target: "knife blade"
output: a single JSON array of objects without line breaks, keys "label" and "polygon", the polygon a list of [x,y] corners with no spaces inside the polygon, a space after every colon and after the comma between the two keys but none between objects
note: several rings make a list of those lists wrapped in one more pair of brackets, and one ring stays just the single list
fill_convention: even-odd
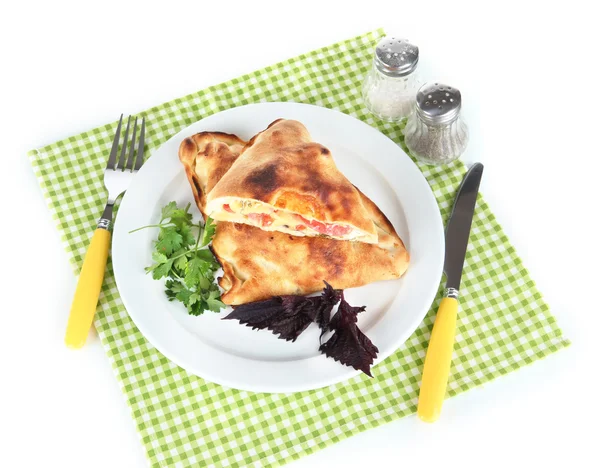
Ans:
[{"label": "knife blade", "polygon": [[484,166],[480,163],[476,163],[469,170],[465,176],[458,191],[452,213],[448,222],[446,230],[445,243],[445,255],[444,268],[447,278],[446,288],[458,291],[460,288],[462,273],[476,201]]},{"label": "knife blade", "polygon": [[445,294],[440,304],[433,328],[425,360],[418,404],[417,413],[421,420],[428,422],[434,422],[439,418],[446,390],[451,364],[458,308],[458,296],[462,274],[479,187],[483,171],[482,163],[476,163],[469,170],[465,176],[458,191],[453,209],[446,230],[446,248],[444,264],[444,269],[447,278]]}]

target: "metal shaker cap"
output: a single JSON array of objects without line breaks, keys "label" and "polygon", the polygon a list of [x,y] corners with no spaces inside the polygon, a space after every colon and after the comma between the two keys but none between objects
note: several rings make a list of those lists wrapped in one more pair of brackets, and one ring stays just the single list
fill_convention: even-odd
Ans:
[{"label": "metal shaker cap", "polygon": [[376,46],[374,61],[375,65],[379,71],[389,76],[399,77],[407,75],[413,72],[416,68],[419,58],[419,51],[418,47],[412,44],[405,39],[390,37],[385,37]]},{"label": "metal shaker cap", "polygon": [[423,122],[431,124],[444,124],[452,122],[458,117],[461,106],[461,94],[459,90],[444,84],[435,82],[437,83],[427,83],[422,86],[417,93],[416,100],[416,111]]}]

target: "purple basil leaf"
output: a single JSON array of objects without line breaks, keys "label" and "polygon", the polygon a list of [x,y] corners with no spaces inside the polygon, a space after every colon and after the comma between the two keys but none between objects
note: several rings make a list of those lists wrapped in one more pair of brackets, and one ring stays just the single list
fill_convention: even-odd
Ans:
[{"label": "purple basil leaf", "polygon": [[341,295],[341,291],[335,290],[324,280],[325,286],[321,296],[311,298],[315,304],[316,313],[315,320],[324,333],[329,324],[332,310],[335,304],[339,302]]},{"label": "purple basil leaf", "polygon": [[267,329],[287,341],[295,341],[300,334],[313,322],[316,312],[308,297],[291,296],[277,296],[265,301],[261,301],[235,306],[233,312],[223,319],[235,319],[254,329]]},{"label": "purple basil leaf", "polygon": [[252,327],[261,329],[266,327],[265,323],[269,323],[276,316],[282,311],[282,302],[280,297],[274,297],[269,300],[244,304],[240,306],[234,307],[233,311],[223,319],[237,319],[242,323]]},{"label": "purple basil leaf", "polygon": [[319,347],[321,352],[341,363],[362,371],[366,374],[372,377],[370,367],[377,356],[378,348],[372,343],[368,337],[361,332],[357,325],[357,314],[365,310],[365,307],[352,307],[345,300],[342,293],[340,304],[337,312],[332,318],[329,324],[329,329],[335,331],[330,339]]}]

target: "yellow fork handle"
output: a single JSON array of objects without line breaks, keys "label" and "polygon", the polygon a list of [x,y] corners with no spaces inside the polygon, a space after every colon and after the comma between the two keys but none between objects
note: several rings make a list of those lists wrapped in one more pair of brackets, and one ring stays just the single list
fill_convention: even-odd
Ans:
[{"label": "yellow fork handle", "polygon": [[431,336],[426,356],[421,385],[417,413],[420,419],[426,422],[435,422],[439,417],[445,395],[451,365],[458,307],[458,302],[456,298],[446,297],[442,301],[438,310]]},{"label": "yellow fork handle", "polygon": [[110,232],[105,229],[98,228],[94,233],[86,254],[71,307],[65,338],[65,344],[72,348],[80,348],[85,344],[94,316],[104,276],[110,242]]}]

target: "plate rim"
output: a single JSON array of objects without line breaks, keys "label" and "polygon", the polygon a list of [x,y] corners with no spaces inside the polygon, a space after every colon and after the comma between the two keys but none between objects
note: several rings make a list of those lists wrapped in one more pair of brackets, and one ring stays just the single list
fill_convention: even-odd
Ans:
[{"label": "plate rim", "polygon": [[[245,105],[231,108],[212,114],[185,127],[152,151],[152,157],[164,147],[175,139],[179,141],[197,131],[191,128],[199,126],[208,119],[213,119],[217,116],[239,111],[243,108],[270,107],[280,107],[284,113],[286,108],[299,106],[305,108],[319,109],[314,111],[336,114],[338,119],[351,119],[361,125],[365,132],[375,135],[392,143],[395,147],[399,157],[406,158],[421,179],[419,183],[426,186],[429,205],[436,208],[431,212],[436,219],[431,219],[431,225],[437,226],[437,245],[433,246],[437,253],[437,264],[434,269],[437,280],[432,282],[426,295],[426,304],[403,333],[399,333],[397,338],[380,353],[374,364],[378,364],[385,360],[410,338],[422,322],[435,298],[442,276],[444,253],[445,248],[443,223],[437,202],[429,184],[420,169],[399,145],[377,129],[351,115],[336,110],[310,104],[290,102],[265,102]],[[336,362],[337,366],[344,368],[345,372],[337,373],[329,379],[323,377],[317,382],[310,382],[305,385],[296,385],[292,388],[283,384],[247,385],[222,376],[210,375],[199,370],[177,354],[172,352],[134,312],[128,300],[129,294],[123,290],[124,283],[121,273],[121,260],[126,256],[120,254],[122,240],[125,233],[120,229],[126,223],[119,223],[118,216],[115,221],[112,241],[113,265],[116,285],[127,313],[145,338],[163,355],[189,372],[211,382],[246,391],[276,393],[288,393],[316,389],[342,382],[356,376],[362,372],[341,365]],[[127,212],[128,206],[127,191],[121,202],[119,212]],[[146,162],[132,184],[143,174]],[[176,319],[171,320],[190,334]],[[324,356],[319,355],[305,360],[320,358],[324,361]]]}]

